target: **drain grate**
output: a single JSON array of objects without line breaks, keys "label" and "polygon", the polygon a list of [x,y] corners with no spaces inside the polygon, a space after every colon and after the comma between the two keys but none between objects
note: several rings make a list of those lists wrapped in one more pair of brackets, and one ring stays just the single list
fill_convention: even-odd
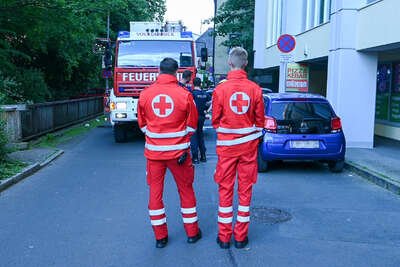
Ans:
[{"label": "drain grate", "polygon": [[251,216],[254,221],[267,224],[275,224],[284,222],[288,221],[292,218],[291,214],[283,210],[277,208],[269,207],[256,206],[251,208]]}]

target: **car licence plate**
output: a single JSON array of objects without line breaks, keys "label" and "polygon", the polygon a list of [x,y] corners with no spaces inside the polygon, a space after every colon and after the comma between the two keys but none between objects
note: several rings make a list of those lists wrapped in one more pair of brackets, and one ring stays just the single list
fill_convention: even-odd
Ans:
[{"label": "car licence plate", "polygon": [[293,148],[302,149],[306,148],[307,149],[319,148],[319,141],[291,141],[290,143],[290,147]]}]

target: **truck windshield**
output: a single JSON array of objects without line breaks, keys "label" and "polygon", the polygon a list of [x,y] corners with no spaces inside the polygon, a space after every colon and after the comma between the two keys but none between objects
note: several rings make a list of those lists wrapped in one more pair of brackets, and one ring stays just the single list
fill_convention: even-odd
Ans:
[{"label": "truck windshield", "polygon": [[180,67],[189,67],[193,65],[191,41],[165,41],[141,40],[139,41],[123,41],[119,42],[117,65],[119,67],[158,67],[162,59],[167,57],[174,58],[178,63]]}]

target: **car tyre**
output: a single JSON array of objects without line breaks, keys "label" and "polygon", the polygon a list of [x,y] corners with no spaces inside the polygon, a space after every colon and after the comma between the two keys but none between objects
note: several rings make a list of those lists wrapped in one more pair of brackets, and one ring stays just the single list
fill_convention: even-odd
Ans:
[{"label": "car tyre", "polygon": [[258,149],[257,161],[258,167],[258,172],[267,172],[268,168],[268,162],[262,159],[260,146]]},{"label": "car tyre", "polygon": [[338,173],[342,172],[342,171],[344,167],[344,160],[340,160],[336,161],[332,161],[328,163],[329,168],[331,172]]},{"label": "car tyre", "polygon": [[114,136],[115,142],[119,143],[123,143],[126,142],[127,138],[127,134],[125,129],[123,127],[119,126],[115,126],[114,129]]}]

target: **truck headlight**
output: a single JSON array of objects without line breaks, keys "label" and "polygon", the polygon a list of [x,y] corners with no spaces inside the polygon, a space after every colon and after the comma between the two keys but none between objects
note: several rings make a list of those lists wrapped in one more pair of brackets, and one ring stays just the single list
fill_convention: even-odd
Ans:
[{"label": "truck headlight", "polygon": [[117,102],[116,105],[116,109],[119,110],[126,110],[127,108],[127,103],[125,102]]}]

